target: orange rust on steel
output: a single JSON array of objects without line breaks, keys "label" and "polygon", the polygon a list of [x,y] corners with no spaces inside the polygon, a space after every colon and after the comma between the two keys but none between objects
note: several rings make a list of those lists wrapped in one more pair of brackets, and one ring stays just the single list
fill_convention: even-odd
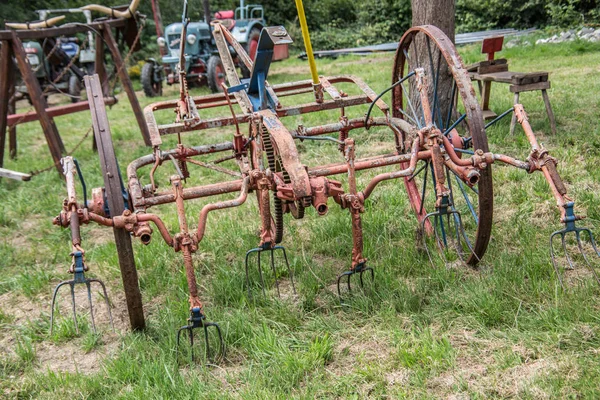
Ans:
[{"label": "orange rust on steel", "polygon": [[529,171],[531,167],[529,163],[524,161],[518,160],[509,156],[501,154],[494,154],[493,157],[494,161],[499,161],[512,166]]},{"label": "orange rust on steel", "polygon": [[349,209],[351,215],[353,243],[351,269],[354,270],[360,264],[364,263],[366,260],[363,256],[363,236],[361,218],[360,213],[364,211],[363,200],[357,190],[355,168],[355,144],[352,138],[345,139],[345,153],[347,165],[348,175],[349,194],[343,196],[349,204],[346,204]]},{"label": "orange rust on steel", "polygon": [[532,150],[537,151],[535,150],[540,150],[540,147],[535,136],[531,127],[528,120],[528,117],[522,105],[523,104],[514,104],[514,112],[516,116],[518,121],[522,126],[526,136],[532,147]]},{"label": "orange rust on steel", "polygon": [[[410,161],[410,154],[403,154],[399,155],[394,154],[373,158],[355,161],[355,171],[392,165]],[[334,175],[346,173],[348,168],[346,163],[338,163],[315,167],[308,168],[309,176],[313,177]],[[429,159],[431,157],[431,153],[428,149],[427,151],[420,151],[417,156],[419,160]]]},{"label": "orange rust on steel", "polygon": [[300,199],[311,195],[311,189],[308,175],[305,167],[300,161],[299,154],[292,135],[271,110],[262,110],[257,113],[262,116],[263,125],[268,131],[273,145],[278,151],[282,165],[288,175],[294,190],[295,199]]},{"label": "orange rust on steel", "polygon": [[154,164],[157,166],[157,161],[163,161],[169,158],[170,155],[176,158],[189,157],[196,155],[202,155],[225,151],[233,149],[233,144],[230,142],[218,143],[220,144],[211,145],[197,146],[189,148],[185,148],[185,154],[177,150],[166,151],[161,153],[161,157],[159,158],[154,154],[147,155],[139,158],[133,161],[129,164],[127,169],[128,185],[134,209],[137,211],[138,207],[143,207],[143,192],[137,174],[137,170],[144,166]]},{"label": "orange rust on steel", "polygon": [[465,167],[469,166],[473,166],[473,159],[471,158],[463,159],[455,152],[454,147],[452,143],[446,136],[442,135],[444,147],[445,152],[447,153],[454,164]]},{"label": "orange rust on steel", "polygon": [[154,223],[157,227],[162,236],[165,241],[169,246],[173,246],[173,239],[167,229],[164,223],[157,215],[153,214],[147,214],[141,213],[137,215],[137,220],[140,222],[145,222],[150,221]]},{"label": "orange rust on steel", "polygon": [[[173,246],[173,239],[162,220],[156,214],[150,214],[140,213],[138,214],[132,214],[129,216],[131,223],[136,224],[142,222],[153,222],[158,229],[166,243],[170,246]],[[125,226],[125,221],[115,222],[116,218],[127,218],[123,216],[116,217],[115,219],[107,218],[101,216],[91,212],[87,212],[85,215],[86,218],[94,222],[104,226],[109,226],[120,225]]]},{"label": "orange rust on steel", "polygon": [[[279,108],[276,112],[278,117],[294,116],[313,112],[330,110],[342,107],[347,107],[366,104],[370,103],[369,97],[364,95],[349,96],[337,101],[331,100],[327,100],[322,103],[309,103],[297,106]],[[233,117],[220,117],[201,121],[193,127],[187,127],[182,123],[175,123],[156,126],[156,131],[159,136],[163,135],[215,128],[234,125],[234,121]],[[241,123],[248,123],[251,119],[251,114],[237,114],[236,119]],[[159,146],[163,141],[158,138],[159,142],[155,139]],[[150,116],[146,114],[146,120],[148,121]],[[154,116],[152,116],[153,123],[155,123]]]},{"label": "orange rust on steel", "polygon": [[417,89],[419,92],[424,119],[425,126],[428,126],[432,124],[432,115],[428,97],[428,88],[423,68],[415,68],[416,76],[416,81]]},{"label": "orange rust on steel", "polygon": [[270,210],[270,200],[269,181],[264,173],[259,173],[254,176],[258,187],[257,192],[257,196],[259,204],[259,209],[261,220],[260,246],[266,243],[270,243],[274,245],[272,229],[272,218]]},{"label": "orange rust on steel", "polygon": [[241,186],[240,195],[236,199],[214,203],[205,205],[202,209],[200,213],[199,221],[198,226],[196,233],[196,241],[197,243],[201,242],[205,232],[206,225],[208,214],[211,211],[239,206],[246,201],[249,189],[249,185],[250,181],[249,177],[245,177],[242,182]]},{"label": "orange rust on steel", "polygon": [[410,155],[410,160],[409,167],[405,169],[397,171],[386,173],[380,174],[374,177],[369,183],[363,192],[363,196],[365,200],[370,196],[372,192],[379,183],[385,180],[394,179],[406,176],[409,176],[413,174],[416,168],[416,165],[418,161],[419,147],[419,138],[415,138],[412,147]]},{"label": "orange rust on steel", "polygon": [[435,179],[436,185],[436,197],[437,195],[436,207],[440,205],[438,204],[441,200],[442,195],[447,192],[445,185],[444,158],[441,151],[439,144],[435,143],[431,148],[432,161]]},{"label": "orange rust on steel", "polygon": [[459,176],[459,178],[471,186],[475,185],[478,181],[480,176],[479,171],[475,167],[471,166],[465,166],[457,165],[453,162],[451,158],[447,158],[444,162],[447,167],[452,170],[455,174]]},{"label": "orange rust on steel", "polygon": [[180,229],[179,237],[181,249],[183,254],[184,265],[188,286],[188,290],[190,294],[190,309],[197,307],[202,308],[202,305],[198,297],[198,292],[192,258],[192,250],[193,242],[189,235],[187,221],[185,215],[185,208],[183,199],[181,178],[175,174],[171,179],[173,191],[176,198],[176,202],[178,218]]},{"label": "orange rust on steel", "polygon": [[[564,204],[563,196],[568,192],[556,168],[555,161],[549,156],[547,152],[544,152],[541,158],[542,171],[550,185],[552,190],[560,204],[558,205]],[[529,123],[527,115],[522,105],[520,104],[514,104],[514,110],[518,121],[522,126],[526,136],[532,147],[532,152],[539,152],[543,150],[539,145],[531,127]]]}]

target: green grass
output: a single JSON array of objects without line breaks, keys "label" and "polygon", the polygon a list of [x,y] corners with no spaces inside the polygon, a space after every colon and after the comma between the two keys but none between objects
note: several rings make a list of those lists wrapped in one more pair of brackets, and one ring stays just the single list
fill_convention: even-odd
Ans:
[{"label": "green grass", "polygon": [[[478,398],[595,398],[600,396],[600,325],[597,299],[600,289],[589,280],[561,291],[548,258],[548,236],[560,227],[558,212],[542,176],[494,165],[495,215],[492,242],[479,268],[433,266],[415,244],[416,223],[401,182],[382,183],[367,202],[363,220],[366,256],[376,272],[374,286],[340,304],[334,285],[337,275],[348,267],[352,247],[349,214],[330,201],[330,214],[321,218],[311,209],[302,221],[286,220],[285,244],[299,295],[278,298],[273,288],[264,299],[256,286],[248,298],[245,281],[244,253],[257,245],[258,213],[254,199],[239,208],[215,212],[209,215],[206,235],[194,257],[201,296],[209,320],[220,323],[227,348],[227,359],[213,367],[190,364],[186,347],[175,353],[175,332],[188,318],[187,288],[181,260],[156,234],[148,247],[133,241],[148,328],[140,333],[129,332],[116,252],[109,229],[88,225],[81,230],[90,275],[107,282],[117,333],[110,330],[101,297],[94,295],[99,335],[94,335],[85,308],[78,308],[80,334],[76,333],[70,312],[68,288],[63,292],[55,332],[49,337],[49,307],[53,287],[68,276],[70,244],[68,231],[52,225],[67,191],[55,171],[41,174],[28,183],[2,180],[0,189],[0,389],[7,398],[245,398],[445,398],[454,394]],[[583,223],[600,232],[600,176],[599,73],[600,45],[578,42],[508,49],[498,56],[508,58],[513,71],[549,70],[552,88],[549,92],[558,123],[558,136],[551,135],[540,93],[524,93],[521,98],[536,134],[556,159],[579,212],[589,217]],[[353,74],[362,77],[377,93],[390,85],[393,54],[317,61],[321,75]],[[108,113],[118,158],[123,170],[130,161],[150,152],[143,144],[125,95]],[[9,168],[22,171],[41,169],[52,163],[38,123],[20,125],[18,159],[4,164]],[[508,136],[509,119],[488,130],[491,150],[525,159],[529,147],[519,127],[514,136]],[[89,112],[55,118],[67,149],[73,148],[90,125]],[[82,166],[88,188],[102,186],[101,169],[89,137],[75,155]],[[334,145],[306,142],[297,144],[307,165],[343,161]],[[310,78],[305,62],[293,59],[273,65],[270,82],[277,83]],[[356,131],[357,157],[378,154],[388,138],[384,130]],[[337,121],[338,113],[326,113],[287,118],[287,127],[310,126]],[[187,145],[229,141],[232,129],[182,136]],[[491,107],[499,113],[511,106],[512,96],[504,85],[493,86]],[[219,182],[223,176],[193,167],[190,184]],[[178,220],[172,205],[155,210],[174,233]],[[459,49],[466,64],[482,58],[476,45]],[[205,200],[185,203],[192,228]],[[166,191],[171,168],[167,164],[157,180]],[[359,174],[359,187],[364,187],[375,171]],[[175,138],[165,138],[164,150],[176,144]],[[176,88],[168,88],[164,99],[176,97]],[[173,120],[171,112],[161,115],[161,123]],[[148,99],[140,95],[142,106],[161,99]],[[84,293],[77,293],[78,304],[86,305]],[[251,277],[255,283],[259,276],[254,266]],[[194,94],[206,94],[208,89],[193,89]]]}]

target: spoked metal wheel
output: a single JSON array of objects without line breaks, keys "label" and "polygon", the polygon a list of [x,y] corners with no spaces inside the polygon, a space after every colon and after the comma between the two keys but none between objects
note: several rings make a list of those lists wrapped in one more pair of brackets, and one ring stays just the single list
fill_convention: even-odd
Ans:
[{"label": "spoked metal wheel", "polygon": [[[421,130],[427,123],[414,73],[417,68],[423,68],[428,89],[427,96],[430,108],[432,124],[449,138],[456,152],[466,158],[476,150],[489,151],[482,114],[467,72],[450,39],[436,27],[427,25],[412,28],[403,35],[395,57],[392,84],[412,74],[405,82],[395,87],[392,93],[393,116],[404,119]],[[483,257],[489,242],[492,225],[493,197],[491,167],[482,170],[478,182],[471,186],[445,166],[446,186],[449,191],[450,213],[426,219],[427,212],[435,211],[435,181],[430,160],[420,161],[414,175],[404,180],[412,207],[418,218],[419,226],[423,226],[426,234],[436,239],[438,249],[443,252],[452,247],[465,262],[473,266]]]}]

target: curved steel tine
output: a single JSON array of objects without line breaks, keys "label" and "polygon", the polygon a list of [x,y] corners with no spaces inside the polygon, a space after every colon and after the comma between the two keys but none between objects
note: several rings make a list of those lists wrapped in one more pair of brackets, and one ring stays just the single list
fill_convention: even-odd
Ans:
[{"label": "curved steel tine", "polygon": [[51,318],[50,325],[51,323],[50,331],[50,335],[52,335],[53,331],[54,313],[55,311],[56,299],[58,292],[59,288],[67,284],[71,284],[71,281],[62,281],[55,287],[52,298],[51,309]]},{"label": "curved steel tine", "polygon": [[[338,276],[337,283],[338,296],[341,297],[341,291],[340,284],[341,280],[343,277],[351,274],[351,271],[346,271],[344,272]],[[348,290],[350,291],[349,277],[348,280]]]},{"label": "curved steel tine", "polygon": [[85,282],[87,290],[88,301],[90,306],[90,313],[92,325],[94,333],[95,334],[97,334],[94,317],[91,290],[91,285],[89,280],[86,280]]},{"label": "curved steel tine", "polygon": [[251,253],[255,249],[252,249],[246,252],[245,261],[246,282],[247,283],[248,297],[251,298],[250,278],[249,277],[249,257]]},{"label": "curved steel tine", "polygon": [[454,211],[459,224],[460,232],[470,252],[470,254],[472,254],[476,257],[479,262],[480,258],[476,255],[468,238],[466,235],[466,231],[465,231],[460,212],[456,211]]},{"label": "curved steel tine", "polygon": [[104,282],[99,279],[93,278],[88,280],[90,281],[88,282],[96,282],[101,285],[109,317],[109,320],[114,333],[115,329],[110,305],[106,288]]},{"label": "curved steel tine", "polygon": [[282,246],[276,246],[275,249],[281,249],[283,253],[284,257],[284,258],[290,279],[294,295],[296,295],[296,291],[293,276],[293,274],[289,264],[286,251],[284,247]]},{"label": "curved steel tine", "polygon": [[347,282],[348,292],[351,292],[351,276],[352,276],[354,272],[350,271],[347,275]]},{"label": "curved steel tine", "polygon": [[187,330],[191,330],[189,325],[186,325],[178,329],[177,333],[176,346],[176,358],[179,352],[180,340],[180,339],[182,331]]},{"label": "curved steel tine", "polygon": [[587,233],[589,237],[590,243],[592,247],[596,253],[597,256],[600,257],[600,251],[597,246],[594,236],[590,228],[579,228],[579,231]]},{"label": "curved steel tine", "polygon": [[570,257],[567,249],[566,246],[565,237],[566,239],[566,231],[563,231],[561,235],[561,240],[564,252],[569,265],[569,269],[573,270],[575,267]]},{"label": "curved steel tine", "polygon": [[588,228],[583,228],[575,231],[579,250],[584,259],[586,264],[588,268],[592,273],[598,284],[600,284],[600,279],[597,274],[594,268],[589,261],[586,255],[582,245],[580,236],[580,232],[586,232],[592,239],[591,232]]},{"label": "curved steel tine", "polygon": [[558,235],[562,234],[562,231],[555,231],[550,237],[550,247],[551,259],[556,275],[563,290],[565,289],[565,287],[562,276],[560,272],[556,261],[556,257],[554,251],[554,238]]},{"label": "curved steel tine", "polygon": [[261,253],[263,253],[259,250],[257,253],[258,265],[258,269],[260,277],[262,288],[263,296],[266,297],[265,284],[262,271],[261,264]]},{"label": "curved steel tine", "polygon": [[271,268],[273,273],[278,294],[278,297],[281,298],[281,296],[277,274],[275,267],[274,256],[274,249],[271,249],[270,252],[270,260]]},{"label": "curved steel tine", "polygon": [[435,265],[434,263],[427,244],[427,234],[425,230],[425,225],[428,218],[430,214],[427,214],[423,219],[421,223],[421,228],[423,233],[422,236],[422,241],[431,264],[434,266]]},{"label": "curved steel tine", "polygon": [[[205,322],[203,324],[205,336],[206,350],[206,356],[207,362],[210,361],[216,362],[224,358],[225,354],[225,348],[221,330],[219,324],[212,322]],[[209,332],[208,327],[214,327],[217,331],[219,342],[219,351],[217,352],[217,356],[211,359],[210,350]]]},{"label": "curved steel tine", "polygon": [[195,362],[194,351],[194,342],[193,327],[191,327],[187,330],[189,330],[190,346],[191,354],[191,358],[192,362]]},{"label": "curved steel tine", "polygon": [[[448,264],[447,259],[445,253],[445,249],[438,233],[438,216],[441,220],[442,216],[438,214],[440,213],[439,212],[435,212],[431,214],[434,216],[434,232],[436,240],[437,245],[439,249],[440,254],[440,258],[443,260],[444,264]],[[441,221],[441,224],[443,224],[443,221]]]},{"label": "curved steel tine", "polygon": [[76,312],[75,294],[74,291],[75,283],[71,280],[69,283],[71,291],[72,304],[73,318],[76,331],[77,334],[79,334]]},{"label": "curved steel tine", "polygon": [[364,288],[363,275],[363,273],[369,271],[371,272],[371,278],[373,283],[374,281],[374,272],[373,268],[369,267],[368,267],[360,271],[360,282],[361,288]]}]

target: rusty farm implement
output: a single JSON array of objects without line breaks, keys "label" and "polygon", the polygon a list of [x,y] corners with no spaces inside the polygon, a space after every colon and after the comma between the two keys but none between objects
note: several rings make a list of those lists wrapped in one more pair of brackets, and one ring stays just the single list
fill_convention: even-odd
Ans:
[{"label": "rusty farm implement", "polygon": [[[389,105],[360,78],[353,76],[319,77],[308,45],[312,80],[272,85],[267,82],[273,46],[292,41],[283,27],[263,28],[254,61],[219,22],[213,22],[213,33],[226,73],[228,85],[222,84],[222,93],[196,97],[188,93],[184,68],[180,70],[180,97],[148,105],[144,112],[154,152],[132,161],[122,179],[114,153],[100,85],[96,77],[85,78],[106,187],[92,190],[92,201],[80,203],[73,193],[77,166],[69,157],[62,162],[70,194],[54,223],[72,230],[75,282],[78,270],[86,270],[78,225],[92,222],[114,228],[132,328],[145,326],[131,243],[132,235],[148,245],[155,228],[172,250],[182,253],[189,294],[190,318],[177,334],[188,333],[192,345],[196,328],[204,331],[207,354],[221,355],[224,347],[221,330],[216,323],[208,322],[198,290],[192,255],[201,250],[209,215],[228,208],[242,206],[252,193],[257,197],[261,228],[256,247],[246,253],[246,273],[248,289],[260,285],[265,290],[260,256],[265,252],[276,281],[285,274],[294,283],[284,246],[284,215],[301,220],[307,208],[313,207],[318,215],[326,215],[331,201],[349,212],[353,243],[347,270],[339,275],[336,286],[340,297],[347,296],[354,278],[361,286],[375,279],[374,264],[364,255],[362,219],[366,203],[381,181],[403,180],[424,247],[433,263],[459,261],[475,266],[486,252],[491,236],[493,207],[492,164],[506,164],[529,172],[542,171],[557,202],[565,228],[551,236],[560,240],[568,265],[562,265],[552,249],[552,261],[560,278],[563,267],[572,268],[581,263],[592,269],[600,256],[590,230],[577,227],[573,204],[557,171],[556,160],[537,142],[522,106],[515,104],[514,111],[532,147],[526,161],[490,152],[481,111],[466,70],[451,41],[435,26],[412,27],[402,38],[395,57]],[[324,165],[304,165],[297,142],[318,139],[323,146],[338,146],[340,159]],[[370,127],[389,132],[388,149],[382,155],[358,158],[357,149]],[[210,203],[201,208],[195,228],[188,222],[187,201],[235,193],[237,197]],[[223,173],[231,179],[197,186],[188,185],[200,167]],[[331,122],[316,126],[290,125],[296,116],[317,113],[331,114],[338,111]],[[179,227],[173,232],[151,208],[175,203]],[[218,144],[187,145],[204,132],[229,129]],[[250,79],[239,78],[230,50],[234,50],[251,72]],[[373,169],[380,170],[363,189],[358,187],[357,173]],[[157,115],[164,110],[176,112],[175,122],[162,124]],[[163,138],[176,134],[177,144],[171,150],[162,150]],[[299,14],[306,44],[310,44],[300,0]],[[262,283],[251,284],[249,271],[256,266]],[[572,235],[579,254],[571,255],[568,235]],[[228,159],[237,171],[219,165]],[[159,181],[168,181],[168,189],[159,190]],[[347,184],[331,178],[347,176]],[[293,103],[297,95],[302,101]]]}]

